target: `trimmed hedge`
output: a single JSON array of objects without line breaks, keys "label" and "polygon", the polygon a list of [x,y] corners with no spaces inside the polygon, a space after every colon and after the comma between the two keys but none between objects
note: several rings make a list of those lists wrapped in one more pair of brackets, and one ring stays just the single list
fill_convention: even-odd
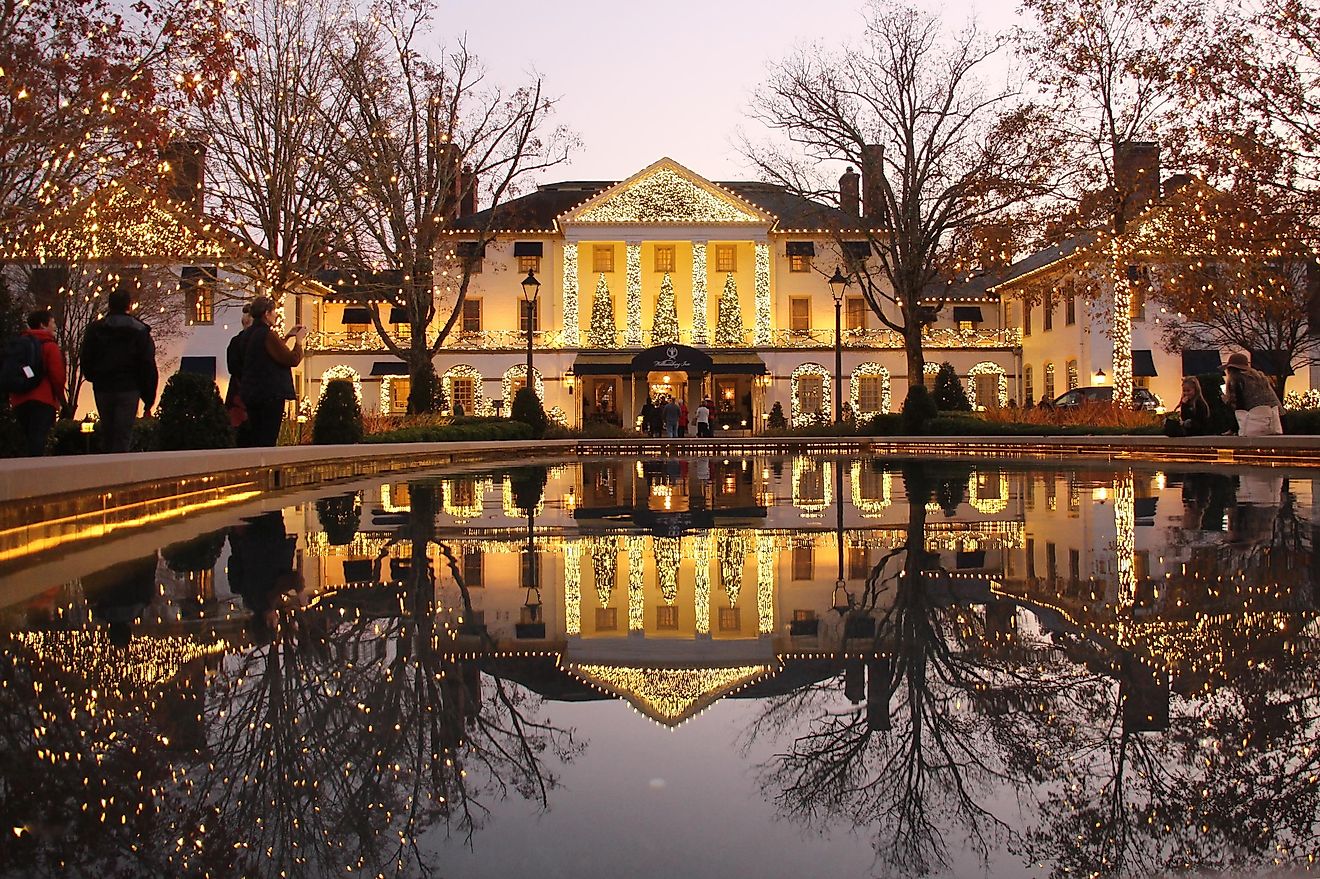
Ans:
[{"label": "trimmed hedge", "polygon": [[1162,424],[1156,423],[1148,426],[1114,427],[1091,425],[1061,425],[991,422],[971,416],[941,416],[928,421],[924,429],[927,435],[942,436],[1113,436],[1136,435],[1162,435]]},{"label": "trimmed hedge", "polygon": [[234,447],[234,433],[214,380],[207,376],[176,371],[167,381],[160,397],[157,413],[156,448],[163,450],[197,450]]},{"label": "trimmed hedge", "polygon": [[500,419],[474,419],[465,423],[456,423],[445,425],[406,427],[371,435],[364,438],[363,442],[371,444],[396,443],[527,440],[534,438],[531,427],[523,422]]},{"label": "trimmed hedge", "polygon": [[1320,410],[1284,410],[1281,417],[1284,433],[1291,435],[1313,435],[1320,434]]},{"label": "trimmed hedge", "polygon": [[338,444],[356,444],[363,439],[363,421],[361,409],[352,382],[346,379],[336,379],[329,382],[318,405],[313,424],[312,441],[315,445]]}]

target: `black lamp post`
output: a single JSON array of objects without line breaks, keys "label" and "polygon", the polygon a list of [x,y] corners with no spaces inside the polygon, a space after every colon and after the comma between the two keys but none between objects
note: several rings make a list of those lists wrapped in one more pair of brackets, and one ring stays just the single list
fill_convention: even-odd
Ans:
[{"label": "black lamp post", "polygon": [[527,331],[527,342],[526,387],[534,391],[533,376],[533,350],[534,308],[539,291],[540,283],[535,276],[533,271],[529,270],[527,276],[521,283],[525,305],[525,316]]},{"label": "black lamp post", "polygon": [[837,563],[837,578],[832,600],[833,609],[842,616],[852,607],[852,597],[847,593],[844,566],[845,562],[843,516],[843,496],[842,459],[835,459],[833,463],[835,483],[836,533]]},{"label": "black lamp post", "polygon": [[835,304],[835,408],[835,424],[842,423],[842,385],[841,312],[845,291],[849,284],[848,278],[841,273],[840,267],[836,265],[836,270],[828,282]]}]

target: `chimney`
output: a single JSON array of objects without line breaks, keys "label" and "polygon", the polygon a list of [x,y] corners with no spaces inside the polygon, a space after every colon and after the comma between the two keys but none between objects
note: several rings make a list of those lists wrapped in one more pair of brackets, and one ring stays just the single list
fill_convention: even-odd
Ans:
[{"label": "chimney", "polygon": [[884,145],[864,145],[862,152],[862,190],[864,215],[871,219],[881,219],[885,213],[885,204],[881,183],[884,173]]},{"label": "chimney", "polygon": [[204,175],[206,147],[202,142],[184,139],[176,139],[171,141],[160,151],[161,189],[170,200],[182,206],[188,207],[199,214],[204,211],[205,193],[204,188],[205,184]]},{"label": "chimney", "polygon": [[478,183],[476,175],[471,166],[464,165],[460,178],[460,202],[459,217],[471,216],[477,212],[478,190]]},{"label": "chimney", "polygon": [[460,215],[461,183],[462,179],[461,166],[462,158],[461,151],[457,144],[446,142],[440,146],[441,156],[436,172],[447,190],[439,206],[442,213],[450,219],[457,219]]},{"label": "chimney", "polygon": [[850,165],[839,179],[840,207],[844,213],[854,217],[860,216],[860,200],[859,191],[860,177]]},{"label": "chimney", "polygon": [[1150,142],[1127,141],[1116,146],[1114,154],[1114,182],[1121,207],[1119,213],[1120,225],[1135,217],[1151,202],[1157,199],[1160,193],[1160,149],[1158,143]]}]

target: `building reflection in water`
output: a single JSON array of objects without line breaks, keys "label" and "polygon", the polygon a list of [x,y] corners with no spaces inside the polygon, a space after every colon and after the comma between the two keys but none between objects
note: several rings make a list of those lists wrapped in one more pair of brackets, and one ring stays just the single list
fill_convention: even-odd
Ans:
[{"label": "building reflection in water", "polygon": [[1131,875],[1181,868],[1247,869],[1306,860],[1316,835],[1315,531],[1310,482],[1259,474],[1159,473],[1127,469],[1016,471],[992,465],[871,460],[701,458],[517,468],[387,484],[264,515],[84,577],[9,612],[5,659],[3,777],[14,780],[0,804],[18,840],[0,856],[0,872],[77,857],[79,870],[131,856],[146,869],[217,875],[381,871],[424,860],[417,836],[435,824],[469,835],[496,801],[512,795],[548,805],[561,768],[587,745],[548,703],[617,697],[664,725],[679,726],[723,698],[756,700],[747,743],[772,740],[776,755],[757,768],[764,793],[786,817],[833,833],[846,828],[872,837],[879,861],[898,874],[943,868],[964,844],[984,856],[1007,848],[1046,872]]}]

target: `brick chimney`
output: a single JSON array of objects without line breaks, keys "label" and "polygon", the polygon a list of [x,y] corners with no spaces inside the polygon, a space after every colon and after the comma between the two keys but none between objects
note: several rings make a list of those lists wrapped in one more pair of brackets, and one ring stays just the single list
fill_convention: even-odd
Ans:
[{"label": "brick chimney", "polygon": [[176,139],[170,141],[160,152],[161,191],[172,201],[200,213],[204,211],[205,193],[205,164],[206,146],[203,142],[184,139]]},{"label": "brick chimney", "polygon": [[1119,144],[1114,150],[1114,182],[1120,202],[1120,215],[1122,223],[1134,218],[1151,202],[1160,196],[1160,146],[1153,142],[1129,141]]},{"label": "brick chimney", "polygon": [[461,167],[462,157],[460,148],[456,144],[447,142],[440,146],[441,156],[436,172],[445,186],[446,191],[440,205],[441,212],[450,219],[457,219],[460,215],[460,208],[462,173]]},{"label": "brick chimney", "polygon": [[850,165],[839,179],[840,207],[844,213],[854,217],[860,216],[860,177]]},{"label": "brick chimney", "polygon": [[871,219],[881,219],[885,213],[885,204],[881,183],[884,173],[884,145],[865,145],[862,152],[862,191],[864,216]]},{"label": "brick chimney", "polygon": [[460,178],[460,200],[459,217],[471,216],[477,212],[478,192],[478,183],[476,175],[471,166],[464,165]]}]

